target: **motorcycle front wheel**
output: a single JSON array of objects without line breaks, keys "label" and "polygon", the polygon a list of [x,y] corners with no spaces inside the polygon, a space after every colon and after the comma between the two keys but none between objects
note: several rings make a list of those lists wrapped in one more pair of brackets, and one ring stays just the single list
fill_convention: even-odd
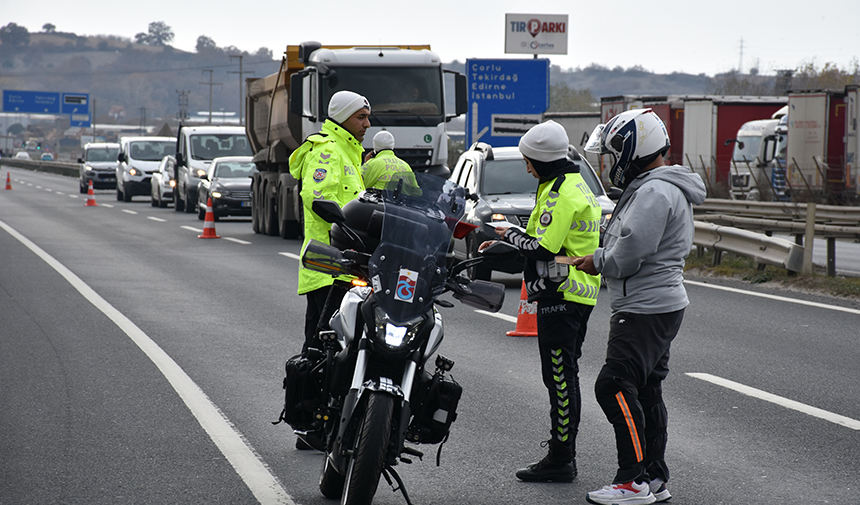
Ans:
[{"label": "motorcycle front wheel", "polygon": [[361,426],[357,434],[353,452],[348,467],[341,505],[361,505],[370,504],[378,486],[379,479],[384,465],[391,434],[395,399],[391,395],[379,392],[370,392]]}]

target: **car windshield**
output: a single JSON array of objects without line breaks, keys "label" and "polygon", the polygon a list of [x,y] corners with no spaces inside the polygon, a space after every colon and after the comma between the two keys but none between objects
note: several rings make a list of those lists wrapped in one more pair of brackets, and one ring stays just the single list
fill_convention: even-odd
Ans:
[{"label": "car windshield", "polygon": [[172,141],[137,141],[130,144],[130,158],[141,161],[161,161],[165,156],[175,154],[175,143]]},{"label": "car windshield", "polygon": [[537,187],[537,180],[527,172],[525,161],[521,158],[506,160],[490,160],[485,162],[482,178],[482,192],[487,195],[502,194],[535,194]]},{"label": "car windshield", "polygon": [[235,156],[249,156],[253,155],[244,134],[201,134],[192,135],[190,140],[191,148],[191,158],[199,160],[211,160],[218,157]]},{"label": "car windshield", "polygon": [[[491,160],[485,162],[482,185],[482,192],[487,195],[502,194],[535,194],[537,187],[537,181],[526,169],[525,161],[521,159],[511,159],[509,160]],[[603,187],[590,168],[581,160],[573,161],[580,169],[580,173],[586,183],[595,195],[605,194]]]},{"label": "car windshield", "polygon": [[214,176],[220,178],[243,178],[250,177],[256,170],[255,165],[250,162],[220,162],[215,168]]},{"label": "car windshield", "polygon": [[91,162],[108,162],[117,160],[119,149],[117,148],[98,148],[86,150],[86,161]]}]

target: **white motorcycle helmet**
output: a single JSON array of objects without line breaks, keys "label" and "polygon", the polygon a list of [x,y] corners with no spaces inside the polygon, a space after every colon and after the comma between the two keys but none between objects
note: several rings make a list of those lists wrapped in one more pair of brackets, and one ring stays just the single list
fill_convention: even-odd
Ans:
[{"label": "white motorcycle helmet", "polygon": [[623,189],[642,172],[644,168],[660,155],[664,154],[671,148],[668,133],[663,121],[650,109],[635,109],[620,113],[604,125],[598,125],[591,135],[585,147],[586,151],[602,154],[607,154],[613,156],[613,163],[609,173],[612,184]]}]

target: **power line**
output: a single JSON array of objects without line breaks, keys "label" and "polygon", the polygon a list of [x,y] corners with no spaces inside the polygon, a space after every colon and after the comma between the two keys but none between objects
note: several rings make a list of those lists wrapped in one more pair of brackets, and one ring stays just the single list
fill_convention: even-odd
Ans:
[{"label": "power line", "polygon": [[228,74],[239,74],[239,101],[238,118],[241,125],[243,123],[242,106],[244,100],[242,82],[243,84],[243,74],[251,73],[252,75],[254,71],[247,72],[243,72],[242,62],[243,60],[243,55],[230,55],[230,59],[237,58],[239,59],[239,71],[228,71]]}]

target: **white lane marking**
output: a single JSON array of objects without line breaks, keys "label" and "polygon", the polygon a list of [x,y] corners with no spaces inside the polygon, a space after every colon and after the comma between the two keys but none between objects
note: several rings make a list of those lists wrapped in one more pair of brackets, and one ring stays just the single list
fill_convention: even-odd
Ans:
[{"label": "white lane marking", "polygon": [[147,219],[158,222],[168,222],[164,219],[152,216],[147,217]]},{"label": "white lane marking", "polygon": [[808,301],[768,294],[749,291],[694,281],[685,280],[684,283],[697,286],[753,296],[786,302],[810,306],[813,307],[845,312],[860,315],[860,310]]},{"label": "white lane marking", "polygon": [[27,247],[61,275],[83,296],[117,325],[147,356],[159,369],[195,417],[259,502],[264,505],[297,505],[255,451],[222,412],[167,353],[130,320],[106,301],[71,271],[31,241],[0,220],[0,226]]},{"label": "white lane marking", "polygon": [[201,229],[195,228],[188,226],[182,225],[184,226],[180,226],[180,228],[194,232],[198,233],[202,233],[204,231]]},{"label": "white lane marking", "polygon": [[517,316],[511,316],[506,314],[496,313],[492,313],[484,310],[476,309],[475,312],[493,317],[501,319],[508,322],[517,323]]},{"label": "white lane marking", "polygon": [[298,260],[301,260],[301,257],[295,254],[287,252],[279,252],[278,254],[286,257]]},{"label": "white lane marking", "polygon": [[244,245],[249,245],[252,243],[250,242],[239,239],[225,236],[224,239],[233,242]]},{"label": "white lane marking", "polygon": [[804,404],[782,397],[748,386],[726,379],[706,373],[686,373],[686,375],[724,387],[746,395],[770,402],[805,414],[856,430],[860,430],[860,421]]},{"label": "white lane marking", "polygon": [[[109,208],[113,208],[114,206],[110,204],[104,203],[99,205]],[[73,196],[76,198],[77,198],[77,196]]]},{"label": "white lane marking", "polygon": [[122,212],[134,215],[138,214],[138,212],[126,209],[122,209]]},{"label": "white lane marking", "polygon": [[71,195],[67,195],[71,198],[76,198],[74,199],[78,198],[78,195],[70,194]]}]

